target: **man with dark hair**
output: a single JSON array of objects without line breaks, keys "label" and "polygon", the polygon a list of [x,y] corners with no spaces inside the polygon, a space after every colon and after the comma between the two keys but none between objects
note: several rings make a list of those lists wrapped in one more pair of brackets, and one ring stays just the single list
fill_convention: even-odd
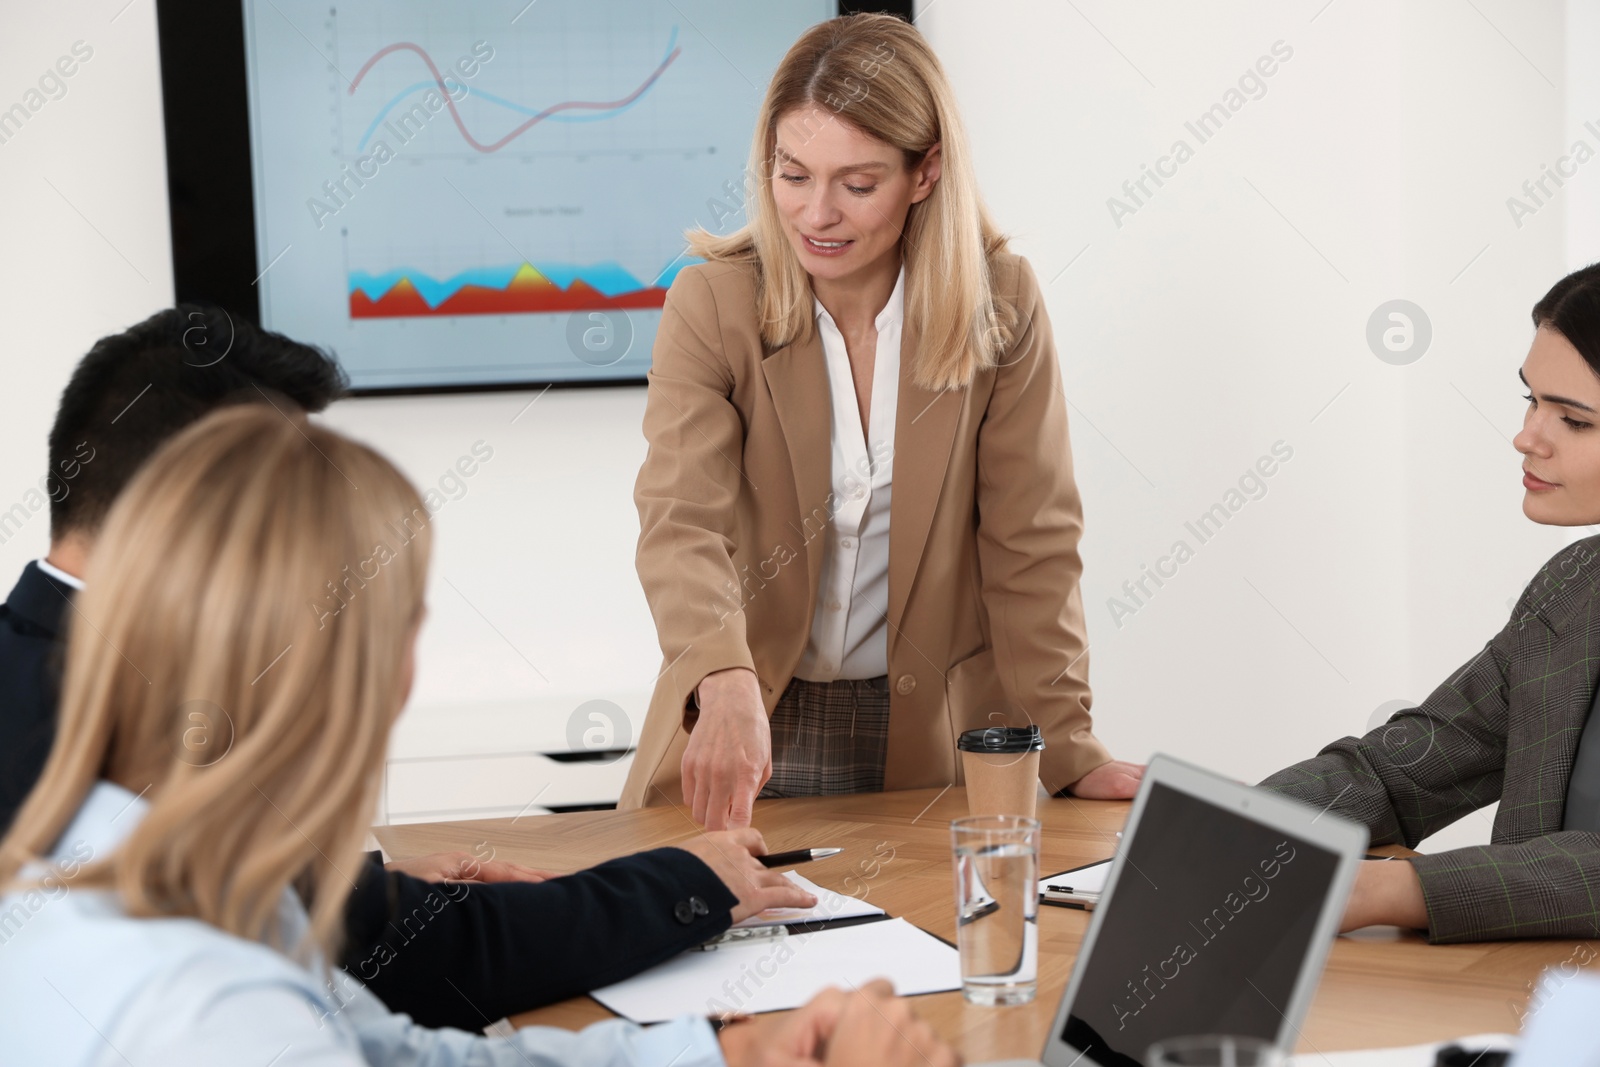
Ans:
[{"label": "man with dark hair", "polygon": [[[157,314],[125,331],[100,339],[78,365],[62,395],[49,439],[52,542],[97,530],[120,491],[138,469],[173,434],[217,408],[232,403],[265,401],[317,413],[345,394],[348,382],[337,362],[311,347],[233,319],[222,309],[183,306]],[[70,463],[85,445],[94,449],[94,458],[69,479]]]},{"label": "man with dark hair", "polygon": [[316,349],[234,320],[221,310],[183,305],[157,314],[123,332],[100,339],[77,366],[62,395],[49,437],[49,468],[42,485],[50,501],[51,546],[46,559],[29,564],[0,614],[0,680],[8,699],[0,704],[0,831],[6,829],[40,773],[52,742],[60,665],[59,626],[81,581],[94,540],[115,498],[137,470],[166,440],[213,410],[231,403],[272,402],[283,408],[319,412],[345,393],[348,381],[337,363]]},{"label": "man with dark hair", "polygon": [[[815,900],[758,862],[764,846],[756,832],[740,830],[619,859],[572,875],[537,881],[541,874],[505,862],[459,854],[426,857],[385,868],[372,853],[347,904],[343,965],[389,1005],[424,1025],[479,1029],[496,1019],[621,980],[725,930],[731,922],[769,906],[810,906]],[[321,351],[208,308],[180,305],[97,342],[77,367],[64,391],[49,439],[49,472],[40,484],[50,499],[51,543],[46,558],[29,563],[0,611],[0,817],[2,836],[42,771],[54,740],[66,621],[105,517],[120,492],[147,459],[180,430],[220,407],[237,403],[269,403],[285,414],[320,412],[346,392],[347,380],[337,363]]]}]

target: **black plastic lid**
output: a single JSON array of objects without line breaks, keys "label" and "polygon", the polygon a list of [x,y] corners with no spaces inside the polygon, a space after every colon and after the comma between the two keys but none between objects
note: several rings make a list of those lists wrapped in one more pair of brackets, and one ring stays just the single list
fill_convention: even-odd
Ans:
[{"label": "black plastic lid", "polygon": [[1004,754],[1020,753],[1043,750],[1045,746],[1040,727],[1034,724],[1024,727],[995,726],[965,731],[960,735],[957,746],[959,751]]}]

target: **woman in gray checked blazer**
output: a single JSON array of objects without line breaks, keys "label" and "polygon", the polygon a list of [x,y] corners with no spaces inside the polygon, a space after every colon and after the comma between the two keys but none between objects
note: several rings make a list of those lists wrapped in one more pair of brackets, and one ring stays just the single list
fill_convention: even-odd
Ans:
[{"label": "woman in gray checked blazer", "polygon": [[[1417,708],[1404,710],[1363,737],[1337,740],[1317,756],[1270,776],[1261,785],[1366,824],[1374,842],[1413,845],[1466,814],[1500,800],[1490,844],[1362,866],[1341,929],[1380,924],[1425,928],[1434,943],[1514,938],[1600,936],[1600,716],[1600,536],[1574,543],[1555,555],[1527,586],[1503,629]],[[1539,523],[1569,527],[1600,524],[1600,264],[1595,263],[1560,280],[1532,310],[1537,332],[1520,372],[1529,391],[1524,427],[1513,443],[1524,457],[1525,515]]]}]

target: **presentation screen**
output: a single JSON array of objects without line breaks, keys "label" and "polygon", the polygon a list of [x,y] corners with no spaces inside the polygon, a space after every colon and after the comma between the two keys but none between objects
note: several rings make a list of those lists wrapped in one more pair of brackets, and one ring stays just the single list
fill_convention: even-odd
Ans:
[{"label": "presentation screen", "polygon": [[[242,26],[253,208],[255,289],[260,324],[335,352],[359,392],[643,380],[666,291],[677,273],[697,260],[686,255],[683,230],[698,225],[722,234],[744,224],[747,158],[761,96],[783,53],[807,27],[836,14],[837,0],[555,0],[449,4],[396,0],[244,0]],[[168,129],[169,139],[205,133]]]}]

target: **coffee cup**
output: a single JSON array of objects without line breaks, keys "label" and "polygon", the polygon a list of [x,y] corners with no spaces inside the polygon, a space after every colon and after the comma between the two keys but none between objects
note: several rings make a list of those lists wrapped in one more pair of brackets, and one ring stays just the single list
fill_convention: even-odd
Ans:
[{"label": "coffee cup", "polygon": [[1040,753],[1045,746],[1040,728],[1035,723],[1024,727],[994,726],[966,731],[957,738],[971,815],[1009,815],[1033,818],[1036,814]]}]

